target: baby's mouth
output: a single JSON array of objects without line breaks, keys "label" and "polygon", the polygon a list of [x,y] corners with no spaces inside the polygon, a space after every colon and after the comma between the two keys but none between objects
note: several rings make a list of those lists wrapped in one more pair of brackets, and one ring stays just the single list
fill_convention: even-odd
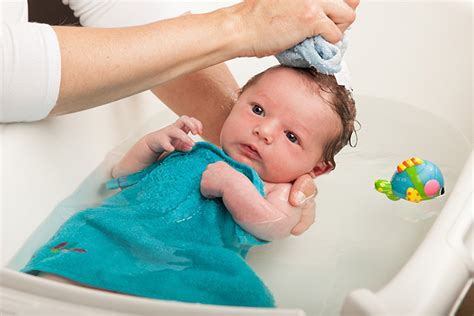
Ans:
[{"label": "baby's mouth", "polygon": [[240,149],[244,155],[251,159],[257,160],[261,160],[261,157],[257,149],[252,145],[241,144],[239,147],[240,147]]}]

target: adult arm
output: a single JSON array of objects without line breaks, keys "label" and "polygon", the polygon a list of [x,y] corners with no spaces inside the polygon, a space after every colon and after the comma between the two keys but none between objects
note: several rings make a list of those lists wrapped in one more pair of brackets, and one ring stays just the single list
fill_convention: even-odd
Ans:
[{"label": "adult arm", "polygon": [[205,139],[219,146],[219,135],[224,122],[230,112],[236,96],[239,87],[230,71],[226,65],[222,63],[194,73],[189,74],[167,82],[152,89],[152,92],[178,115],[186,115],[194,117],[203,122],[204,128],[201,136]]},{"label": "adult arm", "polygon": [[266,1],[248,0],[236,5],[205,14],[189,15],[140,26],[110,29],[88,28],[78,28],[58,26],[54,27],[58,39],[61,52],[61,83],[58,101],[51,114],[54,115],[78,111],[116,100],[151,88],[169,80],[191,72],[211,66],[233,58],[247,56],[265,56],[274,54],[292,46],[307,37],[320,34],[333,43],[340,39],[341,33],[337,25],[351,24],[355,17],[354,10],[342,0],[294,0]]}]

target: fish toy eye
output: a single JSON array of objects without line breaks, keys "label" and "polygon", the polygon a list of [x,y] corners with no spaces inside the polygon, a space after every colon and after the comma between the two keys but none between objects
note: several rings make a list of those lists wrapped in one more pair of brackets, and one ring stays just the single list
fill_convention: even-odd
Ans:
[{"label": "fish toy eye", "polygon": [[432,197],[436,196],[439,191],[440,193],[440,183],[436,180],[432,179],[428,181],[427,181],[424,187],[425,194],[430,197]]}]

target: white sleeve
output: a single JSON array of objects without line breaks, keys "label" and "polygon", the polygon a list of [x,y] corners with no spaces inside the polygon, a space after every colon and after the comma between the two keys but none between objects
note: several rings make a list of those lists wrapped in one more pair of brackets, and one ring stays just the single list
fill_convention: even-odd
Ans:
[{"label": "white sleeve", "polygon": [[0,122],[36,121],[45,118],[57,102],[59,93],[61,70],[61,62],[59,44],[55,33],[51,26],[45,24],[31,23],[20,23],[12,24],[0,23],[0,75],[2,80],[0,84]]}]

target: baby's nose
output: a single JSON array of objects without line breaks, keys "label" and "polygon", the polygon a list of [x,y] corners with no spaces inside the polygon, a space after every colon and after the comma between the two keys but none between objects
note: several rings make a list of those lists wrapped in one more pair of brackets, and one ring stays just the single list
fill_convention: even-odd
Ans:
[{"label": "baby's nose", "polygon": [[255,128],[253,132],[254,134],[255,135],[263,140],[266,144],[270,144],[273,142],[273,138],[270,132],[263,128],[258,127],[256,128]]}]

